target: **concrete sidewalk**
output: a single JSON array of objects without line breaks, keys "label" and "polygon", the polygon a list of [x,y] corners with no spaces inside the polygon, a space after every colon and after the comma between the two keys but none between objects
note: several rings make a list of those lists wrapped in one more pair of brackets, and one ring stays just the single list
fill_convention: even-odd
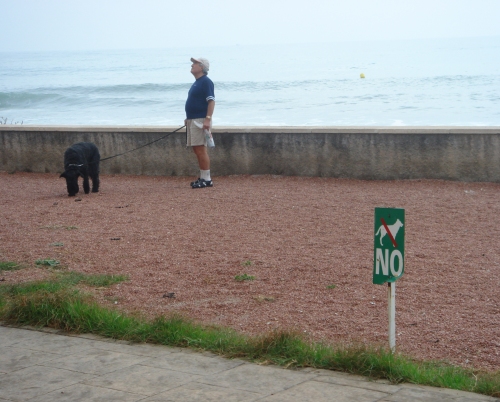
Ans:
[{"label": "concrete sidewalk", "polygon": [[110,340],[92,335],[72,336],[48,330],[41,331],[0,326],[0,401],[35,401],[39,402],[66,401],[218,401],[362,401],[458,401],[500,401],[496,399],[472,393],[406,384],[393,385],[383,381],[371,381],[366,378],[332,371],[311,369],[288,370],[272,366],[262,366],[235,359],[225,359],[212,354],[195,352],[191,350],[144,344],[132,344]]}]

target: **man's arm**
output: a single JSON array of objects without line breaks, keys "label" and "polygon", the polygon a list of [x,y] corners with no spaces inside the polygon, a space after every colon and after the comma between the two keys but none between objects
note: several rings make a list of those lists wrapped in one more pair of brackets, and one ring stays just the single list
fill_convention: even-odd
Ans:
[{"label": "man's arm", "polygon": [[215,101],[213,100],[208,101],[207,117],[205,117],[204,121],[203,128],[208,130],[210,129],[211,121],[213,114],[215,106]]}]

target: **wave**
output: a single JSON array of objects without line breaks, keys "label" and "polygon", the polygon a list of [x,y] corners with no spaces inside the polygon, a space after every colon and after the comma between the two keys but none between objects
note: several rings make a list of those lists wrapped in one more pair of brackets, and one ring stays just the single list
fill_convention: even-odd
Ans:
[{"label": "wave", "polygon": [[[74,86],[40,87],[14,91],[16,90],[0,92],[0,109],[15,108],[31,108],[40,106],[69,105],[76,105],[88,102],[113,105],[128,104],[134,103],[144,105],[151,103],[166,102],[172,99],[185,101],[191,83],[164,84],[152,83],[144,83],[142,84],[133,84]],[[276,91],[289,89],[306,88],[325,84],[319,80],[304,80],[302,81],[271,81],[255,82],[251,81],[233,82],[216,82],[216,91],[227,91],[233,94],[259,92],[271,94]]]},{"label": "wave", "polygon": [[160,102],[163,97],[167,102],[172,94],[176,93],[185,97],[191,84],[149,84],[127,85],[88,86],[44,87],[35,88],[26,90],[0,92],[0,109],[15,108],[30,108],[39,106],[68,105],[76,105],[88,102],[105,104],[138,103],[142,105],[146,105]]},{"label": "wave", "polygon": [[30,107],[37,104],[43,104],[52,102],[56,102],[60,99],[60,95],[47,93],[18,92],[0,92],[0,109],[3,109],[15,107]]},{"label": "wave", "polygon": [[390,88],[407,91],[411,88],[416,88],[446,86],[481,87],[489,85],[498,87],[500,80],[500,75],[439,75],[427,77],[383,77],[364,80],[348,78],[316,79],[292,80],[266,81],[216,82],[216,90],[233,91],[258,92],[268,92],[281,91],[290,89],[305,90],[328,90],[332,89],[337,92],[348,93],[355,88],[362,88],[369,94],[371,89],[375,89],[384,91]]},{"label": "wave", "polygon": [[128,94],[132,93],[136,94],[151,93],[157,93],[161,94],[178,91],[189,91],[190,83],[172,84],[143,83],[145,84],[123,84],[107,86],[83,86],[67,87],[64,89],[70,92],[90,93],[121,94]]},{"label": "wave", "polygon": [[220,90],[237,91],[241,90],[246,91],[274,91],[292,88],[304,88],[328,85],[333,85],[350,82],[352,80],[342,79],[333,80],[311,79],[304,80],[291,80],[269,81],[224,81],[216,83],[216,90]]}]

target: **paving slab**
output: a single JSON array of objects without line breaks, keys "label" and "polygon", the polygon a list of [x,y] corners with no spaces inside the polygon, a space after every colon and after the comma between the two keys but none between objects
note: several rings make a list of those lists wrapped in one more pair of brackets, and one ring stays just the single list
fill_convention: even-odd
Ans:
[{"label": "paving slab", "polygon": [[0,347],[0,372],[7,373],[15,371],[35,365],[50,361],[61,357],[63,355],[47,352],[27,349],[19,347],[9,346],[4,347]]},{"label": "paving slab", "polygon": [[36,402],[75,402],[79,401],[94,402],[135,402],[144,400],[144,396],[100,387],[94,387],[80,383],[67,387],[36,397]]},{"label": "paving slab", "polygon": [[45,334],[45,332],[37,331],[32,328],[29,330],[24,330],[20,328],[9,327],[3,326],[0,324],[1,328],[0,335],[0,346],[9,346],[14,345],[20,342],[28,340],[35,340],[37,344],[38,344]]},{"label": "paving slab", "polygon": [[333,401],[338,402],[372,402],[379,401],[388,394],[362,388],[320,382],[312,380],[299,384],[288,389],[274,394],[265,398],[260,401],[271,402],[305,401],[324,402],[329,402]]},{"label": "paving slab", "polygon": [[[24,337],[11,345],[15,347],[61,354],[69,354],[81,352],[91,347],[92,347],[92,341],[65,336],[57,336],[57,334],[43,333],[35,340],[31,337]],[[36,333],[36,331],[30,331],[28,332]]]},{"label": "paving slab", "polygon": [[98,341],[92,342],[92,347],[105,350],[112,351],[134,355],[143,356],[156,357],[160,357],[164,356],[168,354],[174,353],[182,350],[181,348],[170,347],[166,347],[162,345],[139,344],[121,341],[110,340],[110,341],[103,342],[102,338]]},{"label": "paving slab", "polygon": [[73,384],[75,384],[90,378],[91,376],[87,374],[73,372],[69,373],[68,371],[55,368],[49,368],[36,365],[0,376],[0,397],[12,401],[25,401],[33,398]]},{"label": "paving slab", "polygon": [[319,375],[314,380],[316,381],[339,385],[352,386],[389,394],[395,393],[401,389],[402,385],[394,385],[385,380],[377,380],[357,375],[350,374],[326,370],[314,370]]},{"label": "paving slab", "polygon": [[43,364],[46,366],[59,368],[78,372],[98,375],[102,375],[152,359],[150,357],[134,355],[95,348],[87,348],[84,353],[79,353],[52,360]]},{"label": "paving slab", "polygon": [[199,381],[207,384],[229,388],[256,392],[265,395],[267,395],[281,391],[316,377],[315,373],[307,373],[270,366],[262,366],[255,364],[246,363],[227,371],[217,374],[204,377]]},{"label": "paving slab", "polygon": [[426,390],[420,389],[403,389],[396,392],[397,393],[380,400],[383,402],[430,402],[439,401],[448,402],[455,401],[458,399],[439,391]]},{"label": "paving slab", "polygon": [[247,402],[259,400],[263,397],[261,394],[251,392],[228,388],[209,385],[196,382],[191,382],[184,385],[166,392],[144,399],[143,402],[176,402],[180,401],[187,402]]},{"label": "paving slab", "polygon": [[122,340],[118,340],[110,338],[106,338],[93,334],[77,334],[59,333],[71,338],[84,339],[88,340],[91,347],[120,352],[145,356],[158,357],[158,356],[184,350],[186,349],[155,344],[139,343]]},{"label": "paving slab", "polygon": [[[439,394],[441,399],[445,401],[450,400],[457,402],[466,402],[473,401],[477,402],[484,401],[492,402],[490,401],[500,402],[500,399],[496,398],[492,398],[488,396],[464,391],[433,387],[415,384],[405,384],[401,384],[401,390],[394,394],[401,399],[387,399],[391,401],[399,401],[400,400],[404,402],[412,398],[416,401],[427,401],[432,399],[424,399]],[[404,399],[407,395],[411,395],[409,399]],[[423,399],[415,399],[419,397]]]},{"label": "paving slab", "polygon": [[214,355],[191,354],[181,353],[173,353],[168,356],[168,359],[160,358],[155,358],[142,362],[142,364],[154,367],[163,368],[187,373],[203,375],[208,375],[226,371],[245,363],[240,360],[234,360],[218,357]]},{"label": "paving slab", "polygon": [[140,364],[128,367],[113,372],[84,382],[86,385],[96,386],[128,392],[147,396],[151,396],[199,379],[200,376],[164,369],[146,366]]}]

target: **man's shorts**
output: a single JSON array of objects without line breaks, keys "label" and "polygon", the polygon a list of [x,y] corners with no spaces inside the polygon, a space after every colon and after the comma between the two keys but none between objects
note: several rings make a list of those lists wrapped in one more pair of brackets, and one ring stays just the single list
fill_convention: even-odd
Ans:
[{"label": "man's shorts", "polygon": [[206,138],[203,131],[203,125],[205,118],[197,118],[195,119],[188,119],[186,122],[186,146],[207,146]]}]

